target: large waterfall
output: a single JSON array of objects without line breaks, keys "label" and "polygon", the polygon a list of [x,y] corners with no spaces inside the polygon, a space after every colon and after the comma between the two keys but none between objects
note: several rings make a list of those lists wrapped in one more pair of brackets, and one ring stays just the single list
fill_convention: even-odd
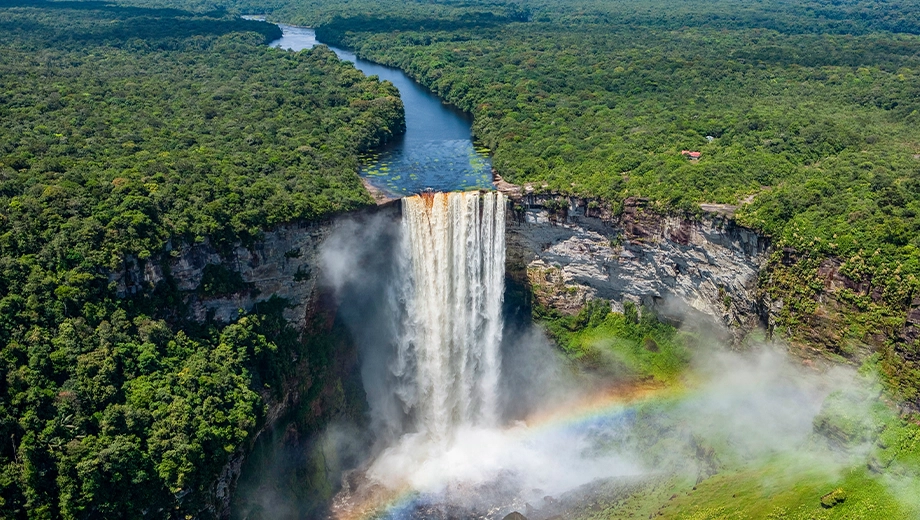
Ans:
[{"label": "large waterfall", "polygon": [[505,233],[505,198],[501,193],[455,192],[451,193],[428,193],[403,199],[402,242],[399,263],[400,299],[404,305],[394,359],[389,367],[398,382],[396,393],[410,422],[406,430],[421,434],[433,441],[446,440],[458,425],[493,425],[497,419],[497,401],[500,372],[501,308],[504,285]]},{"label": "large waterfall", "polygon": [[[325,275],[341,274],[340,295],[348,304],[339,308],[362,349],[362,379],[369,406],[374,443],[365,464],[347,475],[331,506],[331,515],[339,520],[426,518],[501,518],[513,508],[606,477],[631,471],[618,457],[596,455],[581,430],[566,432],[531,429],[525,420],[510,421],[508,403],[531,391],[543,392],[550,385],[557,394],[568,387],[562,373],[554,371],[556,357],[538,334],[503,341],[506,198],[498,192],[427,193],[403,199],[399,221],[388,218],[343,227],[326,256]],[[522,350],[541,367],[522,362]],[[360,251],[357,263],[347,263]]]}]

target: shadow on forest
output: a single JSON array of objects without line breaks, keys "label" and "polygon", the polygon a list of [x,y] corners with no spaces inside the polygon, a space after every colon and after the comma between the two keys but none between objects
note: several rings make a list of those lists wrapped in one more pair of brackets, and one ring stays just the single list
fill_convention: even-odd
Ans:
[{"label": "shadow on forest", "polygon": [[64,19],[60,25],[51,26],[39,22],[14,20],[0,23],[0,30],[8,31],[33,32],[55,40],[124,42],[133,39],[149,40],[186,38],[197,36],[219,36],[237,32],[255,32],[260,34],[268,41],[279,38],[282,31],[274,24],[238,18],[223,9],[199,13],[169,8],[147,8],[122,5],[101,1],[0,0],[0,9],[23,8],[66,11],[71,10],[94,11],[99,13],[99,24],[69,27]]},{"label": "shadow on forest", "polygon": [[531,14],[527,11],[513,11],[504,15],[487,12],[465,13],[453,18],[439,18],[385,17],[378,17],[365,14],[346,17],[336,17],[322,26],[324,30],[339,32],[349,31],[360,32],[422,31],[432,32],[437,31],[453,31],[466,29],[495,27],[517,22],[528,22]]}]

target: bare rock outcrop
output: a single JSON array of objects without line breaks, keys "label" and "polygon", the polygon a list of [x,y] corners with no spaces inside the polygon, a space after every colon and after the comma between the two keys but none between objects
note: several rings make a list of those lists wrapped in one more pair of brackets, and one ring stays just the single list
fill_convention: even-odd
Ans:
[{"label": "bare rock outcrop", "polygon": [[[304,348],[309,348],[309,336],[330,330],[337,310],[328,291],[318,285],[321,246],[337,225],[335,218],[322,222],[285,224],[264,232],[260,238],[248,244],[238,243],[228,248],[218,248],[207,239],[201,242],[176,246],[169,244],[161,254],[144,261],[130,256],[124,259],[122,268],[108,275],[119,297],[126,298],[155,290],[158,284],[169,284],[178,290],[185,303],[184,309],[163,309],[164,314],[175,313],[175,319],[190,319],[201,322],[209,319],[222,323],[231,323],[245,313],[254,311],[259,304],[278,297],[286,300],[283,315],[287,322],[302,335]],[[290,360],[294,368],[279,392],[260,391],[266,406],[262,427],[250,439],[251,444],[264,432],[271,429],[307,395],[311,395],[310,411],[317,419],[327,413],[324,403],[333,401],[341,390],[340,377],[353,371],[357,353],[355,349],[339,348],[327,371],[319,374],[315,367],[308,366],[307,357],[303,351]],[[232,455],[211,488],[207,500],[210,504],[207,516],[225,518],[230,515],[230,501],[250,446],[243,446]],[[221,291],[207,290],[205,282],[209,272],[216,270],[235,282],[223,285]],[[365,211],[398,211],[398,204],[385,203]]]},{"label": "bare rock outcrop", "polygon": [[757,291],[758,274],[767,257],[769,239],[738,225],[725,215],[709,215],[697,220],[662,215],[646,210],[643,199],[627,199],[623,213],[616,217],[590,201],[573,198],[525,196],[515,202],[515,218],[508,221],[509,273],[529,284],[538,303],[570,314],[578,312],[590,298],[610,299],[616,311],[627,300],[652,309],[663,318],[679,322],[706,320],[724,326],[738,337],[760,321],[760,313]]},{"label": "bare rock outcrop", "polygon": [[[202,322],[209,316],[218,322],[229,323],[238,318],[241,311],[251,311],[256,304],[275,296],[286,299],[289,305],[285,311],[285,318],[299,330],[303,328],[306,312],[316,285],[315,267],[318,261],[319,247],[332,228],[332,223],[289,223],[265,233],[262,239],[248,246],[239,244],[228,250],[220,251],[208,241],[174,248],[169,247],[160,260],[144,262],[128,257],[123,270],[110,274],[110,282],[116,283],[118,295],[125,296],[151,290],[169,276],[179,290],[185,294],[189,309],[189,317]],[[245,288],[226,294],[206,295],[200,289],[208,265],[221,266],[241,276]]]}]

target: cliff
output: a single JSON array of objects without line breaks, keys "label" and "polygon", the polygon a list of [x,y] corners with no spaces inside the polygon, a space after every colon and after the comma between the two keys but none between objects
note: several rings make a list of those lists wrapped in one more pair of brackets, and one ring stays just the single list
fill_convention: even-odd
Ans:
[{"label": "cliff", "polygon": [[738,339],[761,321],[762,310],[758,293],[758,275],[767,258],[770,247],[768,239],[736,224],[726,215],[710,214],[697,220],[661,215],[645,211],[644,200],[627,199],[622,215],[614,216],[589,200],[566,197],[523,195],[516,198],[513,216],[508,223],[508,272],[519,282],[528,283],[538,304],[570,314],[576,313],[591,298],[609,299],[616,310],[622,310],[623,301],[632,301],[653,310],[662,318],[673,322],[716,325]]},{"label": "cliff", "polygon": [[[161,255],[144,261],[131,257],[124,259],[123,268],[108,275],[119,297],[129,297],[165,286],[175,291],[184,304],[175,309],[164,309],[163,313],[176,321],[231,323],[240,317],[241,313],[257,312],[260,304],[276,298],[284,299],[283,317],[300,336],[298,349],[290,355],[291,369],[280,390],[257,389],[265,402],[263,421],[248,443],[234,453],[209,491],[205,501],[211,504],[204,516],[229,517],[231,498],[247,457],[257,439],[266,432],[293,420],[302,425],[317,425],[344,408],[343,380],[353,376],[357,362],[357,350],[343,332],[334,330],[336,311],[334,299],[322,286],[319,257],[322,245],[339,223],[336,218],[321,222],[285,224],[263,233],[260,239],[250,244],[237,243],[234,247],[220,249],[207,240],[196,244],[168,245]],[[351,218],[362,213],[397,210],[392,203],[346,216]]]},{"label": "cliff", "polygon": [[[256,304],[275,296],[286,299],[290,305],[285,311],[285,318],[300,331],[304,327],[308,308],[316,287],[315,268],[318,262],[319,247],[335,225],[333,221],[318,223],[298,223],[284,225],[264,233],[263,238],[248,247],[238,244],[229,251],[219,251],[207,239],[200,243],[174,248],[168,245],[164,255],[156,261],[142,263],[131,257],[126,259],[124,269],[109,276],[110,282],[116,283],[118,295],[125,296],[152,289],[168,277],[183,294],[188,308],[186,317],[201,322],[210,317],[218,322],[229,323],[238,318],[241,310],[250,312]],[[207,294],[201,286],[208,266],[221,266],[240,275],[242,284],[237,290],[221,294]]]}]

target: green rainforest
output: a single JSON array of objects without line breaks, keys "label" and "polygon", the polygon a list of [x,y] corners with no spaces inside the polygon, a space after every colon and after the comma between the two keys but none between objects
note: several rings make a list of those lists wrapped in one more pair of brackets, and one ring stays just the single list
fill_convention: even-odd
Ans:
[{"label": "green rainforest", "polygon": [[208,487],[233,452],[243,445],[262,417],[260,390],[277,383],[288,368],[283,322],[272,316],[253,315],[227,327],[185,324],[175,288],[163,285],[141,298],[119,299],[107,273],[117,271],[128,256],[144,261],[162,254],[168,243],[211,241],[221,247],[256,239],[263,229],[285,222],[320,219],[372,203],[356,172],[359,154],[389,139],[402,128],[402,105],[393,87],[368,78],[324,49],[298,54],[269,49],[265,43],[281,34],[275,25],[245,21],[220,10],[192,14],[174,9],[147,9],[95,2],[3,3],[0,42],[0,318],[2,350],[0,396],[0,518],[132,518],[175,515],[177,510],[198,511],[197,492]]},{"label": "green rainforest", "polygon": [[[743,205],[735,215],[738,221],[773,237],[775,252],[761,288],[788,301],[780,325],[790,339],[816,343],[831,354],[852,358],[866,343],[881,352],[883,368],[895,393],[908,399],[917,399],[919,359],[914,346],[900,339],[906,315],[920,292],[920,37],[916,18],[920,6],[913,4],[765,4],[763,12],[734,2],[689,3],[675,12],[664,2],[530,4],[457,9],[424,7],[398,18],[376,1],[362,10],[349,3],[323,21],[298,10],[305,22],[316,23],[326,39],[356,49],[360,55],[402,68],[444,98],[476,115],[475,135],[494,151],[493,165],[506,180],[546,192],[596,197],[616,207],[629,197],[649,198],[654,212],[699,214],[701,203]],[[847,291],[837,309],[817,309],[823,286],[818,267],[829,260],[840,263],[839,271],[867,290]],[[700,151],[699,160],[687,160],[682,150]],[[428,23],[429,11],[441,16],[441,25]]]},{"label": "green rainforest", "polygon": [[[682,480],[660,480],[642,491],[566,517],[603,518],[656,517],[698,519],[832,519],[919,518],[920,505],[899,503],[894,496],[920,492],[920,0],[684,0],[24,0],[0,0],[0,519],[214,518],[214,486],[233,457],[245,457],[267,421],[267,403],[282,399],[293,378],[329,378],[338,350],[351,340],[338,319],[317,314],[303,331],[283,318],[289,302],[269,296],[232,323],[190,317],[189,296],[171,277],[132,295],[118,289],[119,274],[130,266],[164,265],[184,247],[207,244],[223,255],[252,246],[281,224],[316,225],[375,208],[359,174],[369,154],[398,139],[406,130],[405,108],[396,87],[341,60],[325,45],[295,53],[267,46],[283,34],[275,22],[315,28],[319,40],[377,63],[400,69],[442,100],[473,116],[472,137],[489,151],[496,175],[546,200],[545,211],[564,214],[571,196],[616,219],[637,203],[645,214],[696,220],[718,216],[766,237],[771,246],[755,285],[760,298],[784,302],[767,334],[806,361],[853,367],[872,382],[859,394],[833,394],[815,420],[815,430],[854,454],[863,440],[871,446],[833,477],[789,470],[808,463],[779,457],[752,469],[749,459],[721,461],[726,470],[690,484],[697,495],[671,493]],[[617,353],[633,381],[673,388],[686,386],[696,338],[634,306],[612,313],[608,301],[591,300],[571,314],[533,303],[532,317],[571,370],[601,372],[597,344]],[[247,286],[237,272],[214,263],[192,296],[205,299],[235,294]],[[746,498],[744,508],[724,505],[735,493]],[[654,418],[670,401],[638,412]],[[309,360],[309,376],[296,373],[300,358]],[[693,438],[696,455],[711,450]],[[803,510],[803,495],[818,497]],[[268,22],[240,18],[263,14]]]}]

